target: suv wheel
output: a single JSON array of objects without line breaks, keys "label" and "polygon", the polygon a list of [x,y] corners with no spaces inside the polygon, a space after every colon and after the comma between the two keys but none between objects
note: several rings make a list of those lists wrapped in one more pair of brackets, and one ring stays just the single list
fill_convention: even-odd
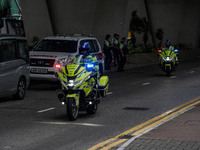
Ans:
[{"label": "suv wheel", "polygon": [[13,96],[14,98],[18,100],[22,100],[25,96],[26,90],[26,82],[24,78],[22,77],[21,77],[18,82],[17,91],[18,92],[14,95]]}]

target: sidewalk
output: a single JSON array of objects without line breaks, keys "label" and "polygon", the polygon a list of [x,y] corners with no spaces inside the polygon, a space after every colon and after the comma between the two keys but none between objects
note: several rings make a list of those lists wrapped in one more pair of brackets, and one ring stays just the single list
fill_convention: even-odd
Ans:
[{"label": "sidewalk", "polygon": [[133,141],[129,146],[124,149],[127,150],[200,150],[200,105],[199,105],[194,108],[177,117],[162,125],[149,132]]}]

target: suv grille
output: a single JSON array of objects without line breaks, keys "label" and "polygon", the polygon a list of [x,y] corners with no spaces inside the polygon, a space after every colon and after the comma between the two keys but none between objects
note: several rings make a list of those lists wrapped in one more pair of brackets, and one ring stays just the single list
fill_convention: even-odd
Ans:
[{"label": "suv grille", "polygon": [[54,65],[55,60],[53,59],[36,59],[30,58],[30,66],[34,66],[47,67],[53,67]]}]

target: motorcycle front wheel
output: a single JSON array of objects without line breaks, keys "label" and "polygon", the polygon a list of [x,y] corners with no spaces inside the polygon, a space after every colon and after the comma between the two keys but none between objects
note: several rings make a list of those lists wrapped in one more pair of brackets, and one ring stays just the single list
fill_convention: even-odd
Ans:
[{"label": "motorcycle front wheel", "polygon": [[76,106],[76,103],[74,99],[72,98],[70,98],[70,100],[69,98],[66,106],[67,108],[67,115],[70,120],[73,121],[77,119],[79,110],[78,111],[78,106]]},{"label": "motorcycle front wheel", "polygon": [[86,109],[86,112],[91,115],[95,114],[97,110],[98,106],[98,103],[96,103],[91,105]]},{"label": "motorcycle front wheel", "polygon": [[169,77],[171,74],[171,69],[168,65],[166,68],[166,75]]}]

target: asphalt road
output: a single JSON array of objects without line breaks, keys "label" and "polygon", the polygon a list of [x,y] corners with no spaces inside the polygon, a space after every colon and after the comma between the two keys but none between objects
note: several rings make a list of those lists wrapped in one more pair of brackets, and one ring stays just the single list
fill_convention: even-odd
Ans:
[{"label": "asphalt road", "polygon": [[106,98],[102,99],[97,112],[94,116],[87,115],[85,112],[81,112],[77,120],[72,122],[68,120],[65,114],[65,106],[62,106],[58,100],[55,91],[58,87],[56,83],[42,82],[35,82],[27,93],[25,99],[20,101],[16,101],[11,98],[0,98],[0,149],[4,150],[82,150],[87,149],[95,145],[119,134],[164,112],[200,96],[200,58],[195,59],[182,62],[177,69],[170,77],[166,77],[164,73],[160,71],[158,65],[153,65],[126,70],[125,72],[109,72],[107,73],[110,79],[110,83],[109,94]]}]

